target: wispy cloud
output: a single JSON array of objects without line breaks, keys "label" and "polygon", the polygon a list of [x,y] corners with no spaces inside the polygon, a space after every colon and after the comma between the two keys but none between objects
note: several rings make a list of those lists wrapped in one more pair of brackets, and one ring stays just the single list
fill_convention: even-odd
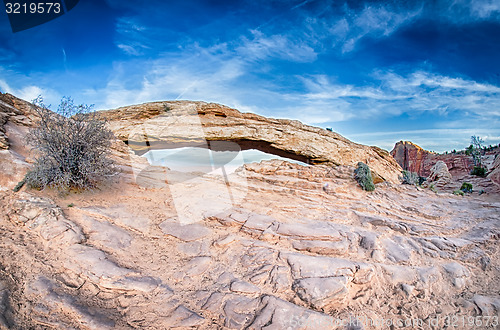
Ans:
[{"label": "wispy cloud", "polygon": [[[169,56],[149,61],[116,63],[114,73],[104,89],[88,89],[85,94],[100,100],[99,107],[110,108],[129,104],[168,99],[188,99],[210,101],[218,101],[225,100],[232,105],[238,103],[234,93],[233,84],[244,72],[245,63],[236,57],[229,54],[224,45],[220,45],[208,48],[203,48],[193,44],[180,55],[176,56]],[[132,73],[138,69],[141,73],[137,76]]]},{"label": "wispy cloud", "polygon": [[255,30],[251,30],[252,35],[251,38],[243,37],[241,45],[236,47],[236,53],[246,60],[261,60],[271,58],[277,58],[297,62],[313,62],[317,57],[315,50],[304,42],[300,40],[291,40],[290,36],[282,35],[276,35],[266,36],[261,31]]},{"label": "wispy cloud", "polygon": [[[481,134],[491,140],[500,135],[493,127],[500,127],[500,88],[498,82],[497,46],[494,27],[500,19],[500,3],[492,0],[345,2],[311,0],[239,2],[198,3],[195,7],[152,0],[139,6],[131,0],[107,0],[103,2],[89,2],[94,6],[105,6],[112,18],[106,26],[106,38],[82,42],[77,38],[61,38],[75,43],[53,43],[36,53],[31,52],[32,44],[18,39],[13,38],[0,47],[0,89],[30,100],[41,93],[56,104],[60,96],[54,90],[97,105],[101,109],[158,100],[181,99],[210,101],[269,116],[297,119],[312,125],[332,126],[365,143],[389,146],[395,139],[420,137],[428,144],[464,143],[469,134],[478,134],[476,128],[484,129]],[[488,66],[470,60],[470,48],[476,45],[481,51],[481,57]],[[442,27],[444,36],[436,36],[428,46],[428,36]],[[68,58],[68,69],[61,64],[61,50]],[[51,67],[40,64],[38,54],[43,54]],[[393,123],[412,131],[392,129]],[[417,130],[420,124],[433,131]],[[391,45],[391,51],[386,53],[383,45]],[[20,62],[27,58],[31,60],[28,66]],[[476,24],[485,20],[495,24]],[[20,61],[18,54],[28,54]],[[52,59],[51,50],[56,50]],[[390,133],[378,132],[387,129]]]},{"label": "wispy cloud", "polygon": [[377,72],[373,74],[374,80],[371,84],[364,86],[358,86],[336,83],[324,75],[300,77],[308,91],[302,96],[311,101],[315,100],[330,101],[343,100],[349,105],[346,110],[350,112],[355,111],[357,116],[366,119],[373,117],[399,115],[404,112],[415,113],[430,111],[440,112],[441,116],[454,111],[463,111],[467,114],[490,119],[500,118],[500,87],[458,77],[449,77],[422,71],[417,71],[405,76],[391,72]]},{"label": "wispy cloud", "polygon": [[148,39],[148,32],[146,27],[137,22],[134,18],[128,17],[122,17],[117,20],[116,27],[117,40],[116,41],[116,46],[128,55],[137,56],[143,55],[145,50],[152,48],[146,44]]},{"label": "wispy cloud", "polygon": [[360,42],[365,38],[372,38],[376,39],[388,37],[400,28],[410,23],[422,13],[422,6],[418,6],[414,8],[400,8],[386,4],[375,4],[371,5],[367,5],[360,10],[353,10],[345,4],[341,12],[328,10],[317,16],[309,16],[304,22],[305,27],[308,32],[310,40],[314,40],[324,45],[324,50],[329,51],[331,47],[338,50],[344,54],[355,51]]},{"label": "wispy cloud", "polygon": [[364,37],[380,38],[387,37],[393,33],[404,24],[410,22],[421,13],[421,7],[411,11],[406,10],[396,11],[383,6],[366,6],[360,13],[350,12],[347,19],[342,19],[337,24],[337,28],[340,25],[345,33],[345,41],[342,46],[342,52],[344,53],[353,51],[357,43]]},{"label": "wispy cloud", "polygon": [[442,0],[437,3],[443,10],[441,13],[446,16],[451,20],[459,23],[474,20],[500,20],[500,3],[496,0],[455,0],[450,3],[450,1]]}]

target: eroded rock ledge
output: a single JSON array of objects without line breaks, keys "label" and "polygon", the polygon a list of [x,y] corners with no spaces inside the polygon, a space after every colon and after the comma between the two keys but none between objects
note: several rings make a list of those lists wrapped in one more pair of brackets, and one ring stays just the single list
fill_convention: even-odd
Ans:
[{"label": "eroded rock ledge", "polygon": [[237,143],[243,150],[252,148],[315,164],[324,163],[355,166],[359,161],[365,162],[384,179],[391,182],[397,182],[401,169],[395,160],[386,151],[379,148],[357,144],[334,132],[306,125],[294,120],[268,118],[250,113],[242,113],[237,110],[221,105],[212,103],[184,101],[165,101],[129,106],[103,112],[116,136],[127,143],[136,152],[140,154],[152,149],[172,148],[178,146],[206,145],[207,141],[228,141]]}]

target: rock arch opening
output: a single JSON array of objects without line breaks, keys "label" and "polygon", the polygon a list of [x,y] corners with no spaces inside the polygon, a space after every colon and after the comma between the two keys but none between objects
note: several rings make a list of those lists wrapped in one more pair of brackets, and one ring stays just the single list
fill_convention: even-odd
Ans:
[{"label": "rock arch opening", "polygon": [[162,165],[173,169],[182,170],[188,170],[188,166],[193,170],[201,170],[205,172],[207,167],[217,168],[223,166],[231,166],[235,168],[239,165],[273,159],[279,159],[303,165],[313,164],[313,162],[305,156],[277,148],[265,141],[243,140],[228,140],[170,141],[162,141],[149,139],[141,144],[129,141],[125,141],[137,155],[146,157],[152,165]]}]

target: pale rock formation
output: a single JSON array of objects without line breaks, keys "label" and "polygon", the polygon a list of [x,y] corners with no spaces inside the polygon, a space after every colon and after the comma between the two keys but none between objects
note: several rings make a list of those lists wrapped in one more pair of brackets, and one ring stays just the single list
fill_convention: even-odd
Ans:
[{"label": "pale rock formation", "polygon": [[23,177],[29,166],[28,163],[30,157],[29,152],[25,145],[24,139],[28,128],[33,126],[36,117],[28,103],[9,94],[4,94],[0,93],[0,187],[14,187]]},{"label": "pale rock formation", "polygon": [[452,180],[452,177],[448,170],[446,163],[442,161],[438,161],[431,169],[431,171],[427,181],[428,184],[433,184],[437,187],[441,188]]},{"label": "pale rock formation", "polygon": [[500,185],[500,156],[496,155],[496,156],[487,176],[489,179],[496,183]]}]

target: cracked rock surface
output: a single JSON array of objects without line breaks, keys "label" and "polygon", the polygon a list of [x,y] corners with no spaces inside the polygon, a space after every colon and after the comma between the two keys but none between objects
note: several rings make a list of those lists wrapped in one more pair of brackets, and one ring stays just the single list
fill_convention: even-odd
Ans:
[{"label": "cracked rock surface", "polygon": [[[0,294],[0,326],[16,328],[35,327],[91,329],[120,328],[162,328],[238,329],[331,328],[337,319],[360,318],[418,318],[425,320],[437,315],[497,316],[500,310],[497,286],[500,280],[498,250],[500,203],[433,192],[410,186],[383,184],[370,194],[361,190],[353,179],[344,174],[353,168],[320,166],[306,167],[281,161],[267,161],[260,164],[251,164],[232,175],[247,177],[247,185],[236,189],[246,189],[246,198],[234,207],[216,214],[211,213],[196,223],[182,225],[175,221],[175,209],[167,188],[147,188],[121,182],[118,195],[115,187],[92,193],[70,194],[63,197],[47,192],[2,192]],[[322,188],[325,182],[329,184],[329,193]],[[289,177],[296,178],[291,186]]]}]

